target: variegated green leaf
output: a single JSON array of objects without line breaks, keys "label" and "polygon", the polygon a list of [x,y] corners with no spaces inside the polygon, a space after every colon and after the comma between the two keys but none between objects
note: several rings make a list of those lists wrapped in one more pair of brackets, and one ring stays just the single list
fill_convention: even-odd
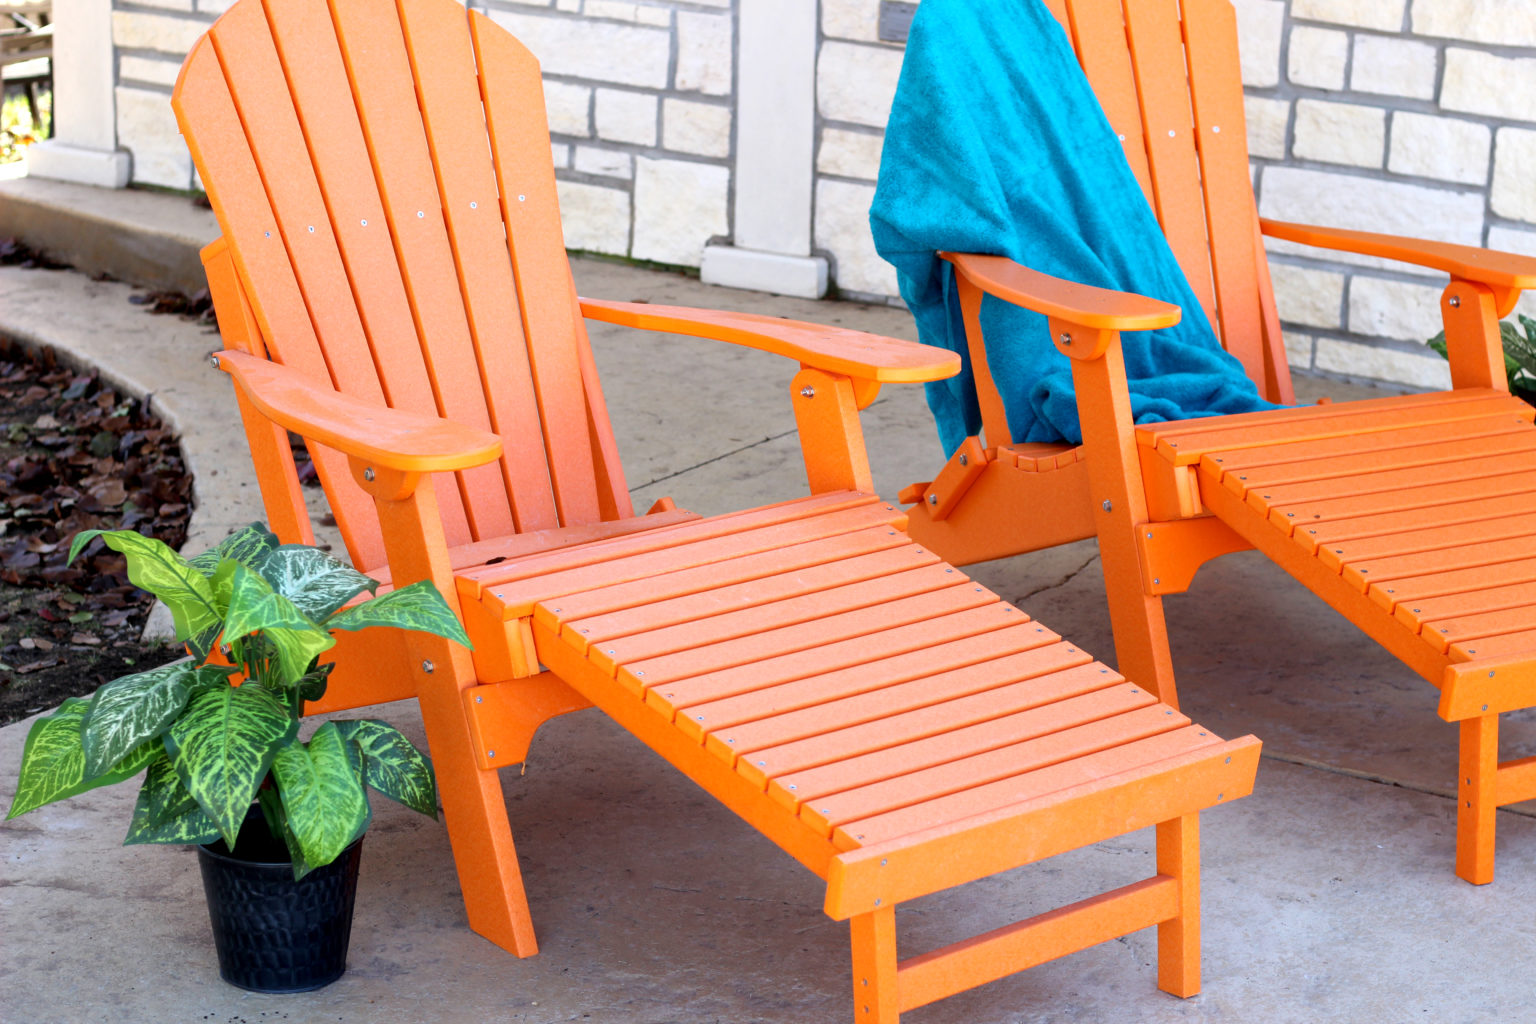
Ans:
[{"label": "variegated green leaf", "polygon": [[308,670],[311,663],[319,654],[336,644],[327,630],[317,625],[287,599],[272,590],[271,586],[256,572],[239,565],[233,570],[230,602],[224,625],[226,643],[258,630],[276,648],[276,671],[267,681],[283,686],[293,686]]},{"label": "variegated green leaf", "polygon": [[152,740],[133,749],[109,771],[93,776],[87,774],[80,729],[90,702],[84,699],[68,698],[55,712],[37,719],[30,728],[24,747],[17,791],[7,815],[10,819],[42,805],[127,779],[141,771],[161,750],[159,742]]},{"label": "variegated green leaf", "polygon": [[459,621],[431,581],[423,580],[398,590],[394,590],[343,610],[324,623],[328,629],[356,630],[377,626],[382,626],[427,632],[453,640],[467,647],[472,646]]},{"label": "variegated green leaf", "polygon": [[430,760],[393,726],[378,720],[346,720],[333,723],[339,733],[354,744],[362,755],[365,781],[384,795],[410,808],[435,819],[437,815],[437,794]]},{"label": "variegated green leaf", "polygon": [[372,817],[363,784],[362,760],[355,746],[344,739],[333,724],[327,723],[315,731],[307,745],[294,743],[280,749],[271,769],[282,799],[287,822],[308,864],[317,867],[330,863],[365,829]]},{"label": "variegated green leaf", "polygon": [[229,559],[253,569],[257,569],[269,552],[279,547],[279,539],[262,522],[254,522],[228,536],[216,546],[191,559],[189,563],[206,577],[212,577],[222,560]]},{"label": "variegated green leaf", "polygon": [[300,879],[313,868],[305,859],[302,849],[288,824],[280,793],[275,787],[265,787],[258,792],[258,801],[269,830],[281,837],[289,854],[295,880]]},{"label": "variegated green leaf", "polygon": [[285,708],[271,693],[256,684],[203,691],[194,697],[163,738],[175,771],[190,794],[215,822],[229,845],[233,847],[242,821],[260,783],[271,766],[277,751],[297,734],[297,724]]},{"label": "variegated green leaf", "polygon": [[378,581],[354,569],[318,548],[301,545],[285,545],[272,550],[257,568],[276,592],[287,598],[311,619],[319,623],[364,590],[371,592],[377,589]]},{"label": "variegated green leaf", "polygon": [[84,717],[81,734],[85,757],[85,773],[89,777],[99,774],[118,762],[135,747],[162,734],[185,705],[196,682],[211,685],[222,681],[234,670],[215,666],[197,666],[189,660],[183,660],[143,672],[119,678],[103,685],[94,696]]},{"label": "variegated green leaf", "polygon": [[99,536],[109,547],[125,555],[129,581],[160,599],[172,613],[178,641],[192,642],[198,657],[205,656],[209,648],[202,645],[202,639],[210,628],[218,626],[221,616],[215,605],[212,591],[206,578],[186,560],[159,540],[126,530],[112,531],[87,530],[77,534],[71,545],[71,561],[92,538]]},{"label": "variegated green leaf", "polygon": [[328,687],[328,678],[335,666],[335,662],[329,662],[317,666],[315,671],[308,673],[297,682],[296,688],[300,697],[303,701],[318,701],[324,697]]},{"label": "variegated green leaf", "polygon": [[164,752],[150,764],[136,802],[128,831],[124,841],[126,845],[149,843],[192,845],[211,842],[221,836],[218,827],[185,789]]}]

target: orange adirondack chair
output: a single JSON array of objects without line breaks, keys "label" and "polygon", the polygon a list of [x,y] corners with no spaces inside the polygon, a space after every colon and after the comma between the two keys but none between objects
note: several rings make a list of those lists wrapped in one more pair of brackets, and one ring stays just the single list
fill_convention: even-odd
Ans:
[{"label": "orange adirondack chair", "polygon": [[[1179,260],[1224,344],[1272,402],[1294,401],[1261,236],[1413,263],[1449,274],[1442,305],[1451,359],[1453,391],[1141,426],[1131,422],[1118,332],[1173,325],[1181,310],[1153,299],[1067,283],[999,257],[944,253],[957,272],[986,438],[969,437],[933,480],[904,489],[913,537],[960,565],[1098,535],[1120,669],[1176,702],[1161,596],[1185,591],[1201,563],[1230,551],[1257,548],[1441,690],[1440,715],[1461,725],[1456,871],[1474,884],[1492,881],[1496,808],[1536,797],[1536,758],[1498,763],[1498,715],[1536,704],[1536,438],[1531,407],[1508,394],[1497,321],[1536,280],[1536,259],[1455,245],[1259,220],[1250,184],[1234,11],[1224,0],[1050,0]],[[1014,445],[989,370],[978,315],[984,293],[1047,315],[1058,350],[1071,358],[1085,445]]]},{"label": "orange adirondack chair", "polygon": [[[909,343],[765,317],[577,299],[563,251],[538,63],[512,36],[451,0],[239,0],[192,49],[174,93],[176,113],[225,234],[203,253],[227,348],[213,361],[232,376],[270,522],[285,542],[312,538],[285,431],[306,437],[354,564],[391,584],[431,578],[459,609],[476,646],[473,653],[418,633],[345,646],[326,708],[416,697],[421,705],[471,927],[519,956],[536,952],[497,769],[523,760],[535,729],[549,717],[595,705],[827,882],[826,913],[851,923],[858,1020],[895,1021],[901,1011],[1144,926],[1159,926],[1159,985],[1181,995],[1198,990],[1198,810],[1251,790],[1259,742],[1219,740],[947,565],[900,531],[906,517],[873,494],[856,414],[884,382],[933,380],[958,370],[952,354]],[[582,316],[764,348],[800,362],[790,394],[805,453],[811,496],[705,520],[675,508],[633,514],[584,329]],[[1158,826],[1156,876],[958,945],[897,962],[894,912],[898,903],[1148,825]]]}]

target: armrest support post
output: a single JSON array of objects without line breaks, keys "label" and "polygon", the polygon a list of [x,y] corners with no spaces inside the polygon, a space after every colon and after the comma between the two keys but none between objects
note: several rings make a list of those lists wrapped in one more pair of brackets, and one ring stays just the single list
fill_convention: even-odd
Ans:
[{"label": "armrest support post", "polygon": [[1441,308],[1454,388],[1489,388],[1506,391],[1508,387],[1499,322],[1497,297],[1490,287],[1473,281],[1453,279],[1442,295]]},{"label": "armrest support post", "polygon": [[845,376],[806,366],[794,377],[791,386],[791,396],[811,493],[845,490],[873,492],[874,488],[861,429],[853,380]]},{"label": "armrest support post", "polygon": [[1059,347],[1073,355],[1071,366],[1084,438],[1090,486],[1119,670],[1129,679],[1147,688],[1172,707],[1178,706],[1161,597],[1150,593],[1149,581],[1143,579],[1136,530],[1149,520],[1119,331],[1090,328],[1052,316],[1048,322]]}]

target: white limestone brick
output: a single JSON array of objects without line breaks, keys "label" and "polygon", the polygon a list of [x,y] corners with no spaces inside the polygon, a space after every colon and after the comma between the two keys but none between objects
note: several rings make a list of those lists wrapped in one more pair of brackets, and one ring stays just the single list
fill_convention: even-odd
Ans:
[{"label": "white limestone brick", "polygon": [[818,112],[827,119],[883,128],[888,119],[900,70],[903,50],[829,41],[823,43],[817,63],[816,83]]},{"label": "white limestone brick", "polygon": [[197,0],[196,8],[198,12],[216,15],[224,13],[229,7],[233,6],[234,0]]},{"label": "white limestone brick", "polygon": [[1418,342],[1424,341],[1442,329],[1439,301],[1443,289],[1439,286],[1384,279],[1357,273],[1350,281],[1348,329],[1356,335],[1381,337]]},{"label": "white limestone brick", "polygon": [[558,180],[556,184],[566,248],[622,256],[627,254],[631,204],[629,192],[584,183]]},{"label": "white limestone brick", "polygon": [[1281,0],[1233,0],[1237,21],[1242,80],[1244,85],[1254,87],[1270,87],[1280,84],[1280,57],[1285,15],[1285,3]]},{"label": "white limestone brick", "polygon": [[712,238],[728,232],[727,209],[729,170],[723,166],[678,160],[658,160],[641,157],[636,162],[634,240],[631,254],[634,258],[687,266],[699,267],[705,245]]},{"label": "white limestone brick", "polygon": [[630,154],[593,146],[576,146],[574,152],[573,169],[579,172],[602,176],[626,179],[631,179],[633,175],[632,158]]},{"label": "white limestone brick", "polygon": [[1536,223],[1536,131],[1503,126],[1497,133],[1490,203],[1493,212],[1503,217]]},{"label": "white limestone brick", "polygon": [[1341,327],[1345,277],[1343,273],[1314,269],[1271,260],[1270,269],[1279,316],[1284,322],[1312,327],[1336,329]]},{"label": "white limestone brick", "polygon": [[568,144],[556,142],[551,142],[551,157],[553,165],[558,169],[568,168],[570,164],[572,147]]},{"label": "white limestone brick", "polygon": [[1489,227],[1487,247],[1494,250],[1536,257],[1536,229],[1531,231],[1497,226]]},{"label": "white limestone brick", "polygon": [[879,0],[821,0],[821,26],[823,34],[829,38],[866,42],[878,42]]},{"label": "white limestone brick", "polygon": [[194,10],[193,0],[135,0],[135,2],[145,6],[181,11],[190,12]]},{"label": "white limestone brick", "polygon": [[1382,108],[1304,99],[1296,102],[1296,116],[1292,154],[1297,157],[1360,167],[1382,167],[1386,134],[1386,111]]},{"label": "white limestone brick", "polygon": [[726,157],[730,154],[732,111],[729,106],[697,102],[668,97],[662,103],[662,144],[665,149],[707,156]]},{"label": "white limestone brick", "polygon": [[592,135],[590,112],[593,90],[586,86],[546,80],[543,85],[549,128],[552,133],[586,138]]},{"label": "white limestone brick", "polygon": [[1412,30],[1416,34],[1511,46],[1536,47],[1536,7],[1527,0],[1414,0],[1412,10]]},{"label": "white limestone brick", "polygon": [[1398,33],[1403,27],[1405,0],[1292,0],[1291,15],[1297,19],[1325,22]]},{"label": "white limestone brick", "polygon": [[1426,356],[1392,348],[1322,337],[1316,341],[1315,369],[1434,390],[1444,390],[1450,387],[1449,364],[1425,347]]},{"label": "white limestone brick", "polygon": [[1400,111],[1393,114],[1388,169],[1397,174],[1422,176],[1469,184],[1480,185],[1487,181],[1492,134],[1488,126],[1464,120]]},{"label": "white limestone brick", "polygon": [[1416,41],[1363,34],[1355,36],[1350,85],[1354,91],[1428,100],[1434,98],[1437,73],[1437,52],[1434,46]]},{"label": "white limestone brick", "polygon": [[730,16],[679,11],[677,15],[677,65],[674,86],[680,91],[696,91],[711,95],[727,95],[731,92],[733,73],[733,34]]},{"label": "white limestone brick", "polygon": [[1291,29],[1287,65],[1287,77],[1292,84],[1334,90],[1343,90],[1349,55],[1349,34],[1342,31],[1297,24]]},{"label": "white limestone brick", "polygon": [[131,81],[142,82],[170,88],[174,85],[180,69],[180,62],[172,60],[160,60],[124,54],[119,57],[118,73],[119,81]]},{"label": "white limestone brick", "polygon": [[879,256],[875,249],[868,223],[868,214],[874,195],[874,186],[821,179],[817,182],[814,226],[815,246],[832,254],[835,259],[835,277],[838,287],[845,291],[877,295],[896,295],[898,290],[894,269]]},{"label": "white limestone brick", "polygon": [[816,165],[818,173],[835,175],[874,181],[878,175],[883,141],[883,136],[828,127],[822,130]]},{"label": "white limestone brick", "polygon": [[[1487,247],[1490,249],[1536,257],[1536,232],[1496,226],[1490,227]],[[1536,291],[1525,290],[1513,313],[1536,319]]]},{"label": "white limestone brick", "polygon": [[[505,2],[533,7],[541,7],[546,8],[552,6],[553,0],[498,0],[498,2]],[[483,9],[485,5],[482,3],[478,5]]]},{"label": "white limestone brick", "polygon": [[639,145],[650,146],[656,144],[658,100],[655,95],[621,90],[598,88],[595,93],[594,116],[596,131],[599,138]]},{"label": "white limestone brick", "polygon": [[562,12],[575,14],[580,12],[581,6],[581,0],[556,0],[556,9]]},{"label": "white limestone brick", "polygon": [[119,48],[152,50],[184,56],[196,41],[210,27],[208,22],[166,15],[127,11],[114,11],[112,16],[113,42]]},{"label": "white limestone brick", "polygon": [[1445,52],[1445,67],[1440,102],[1442,108],[1522,121],[1536,121],[1536,58],[1506,58],[1483,52],[1451,46]]},{"label": "white limestone brick", "polygon": [[1286,353],[1288,365],[1301,369],[1312,369],[1314,340],[1312,336],[1285,330],[1281,334]]},{"label": "white limestone brick", "polygon": [[1251,96],[1244,96],[1244,107],[1250,156],[1271,159],[1284,159],[1290,110],[1290,101]]},{"label": "white limestone brick", "polygon": [[115,89],[117,133],[120,145],[132,153],[132,182],[188,190],[192,180],[191,158],[182,140],[166,92],[120,86]]},{"label": "white limestone brick", "polygon": [[605,18],[658,26],[671,26],[671,11],[665,8],[617,0],[586,0],[586,5],[582,12],[588,18]]},{"label": "white limestone brick", "polygon": [[537,57],[545,74],[564,75],[632,86],[658,88],[666,87],[671,54],[671,32],[662,29],[600,21],[542,16],[492,9],[488,13],[492,20],[509,30]]},{"label": "white limestone brick", "polygon": [[[1334,172],[1271,165],[1264,172],[1260,201],[1261,214],[1266,218],[1342,228],[1396,234],[1475,246],[1481,243],[1484,204],[1481,193],[1436,188]],[[1345,259],[1344,254],[1307,248],[1302,250],[1314,258]]]}]

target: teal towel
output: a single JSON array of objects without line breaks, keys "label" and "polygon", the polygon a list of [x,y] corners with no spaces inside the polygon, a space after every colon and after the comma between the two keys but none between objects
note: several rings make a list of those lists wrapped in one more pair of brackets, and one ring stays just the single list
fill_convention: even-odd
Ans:
[{"label": "teal towel", "polygon": [[[1174,328],[1122,335],[1134,419],[1141,423],[1275,408],[1261,398],[1236,359],[1223,352],[1200,305],[1175,259],[1061,28],[1041,0],[923,0],[914,18],[888,127],[870,220],[876,248],[896,269],[902,295],[917,321],[921,341],[958,352],[968,364],[960,376],[928,385],[928,397],[946,453],[980,430],[980,416],[952,267],[935,256],[941,250],[1004,255],[1043,273],[1096,286],[1152,296],[1181,306],[1184,318]],[[1082,441],[1068,360],[1052,345],[1044,317],[988,296],[981,313],[991,371],[1001,393],[1015,441]]]}]

